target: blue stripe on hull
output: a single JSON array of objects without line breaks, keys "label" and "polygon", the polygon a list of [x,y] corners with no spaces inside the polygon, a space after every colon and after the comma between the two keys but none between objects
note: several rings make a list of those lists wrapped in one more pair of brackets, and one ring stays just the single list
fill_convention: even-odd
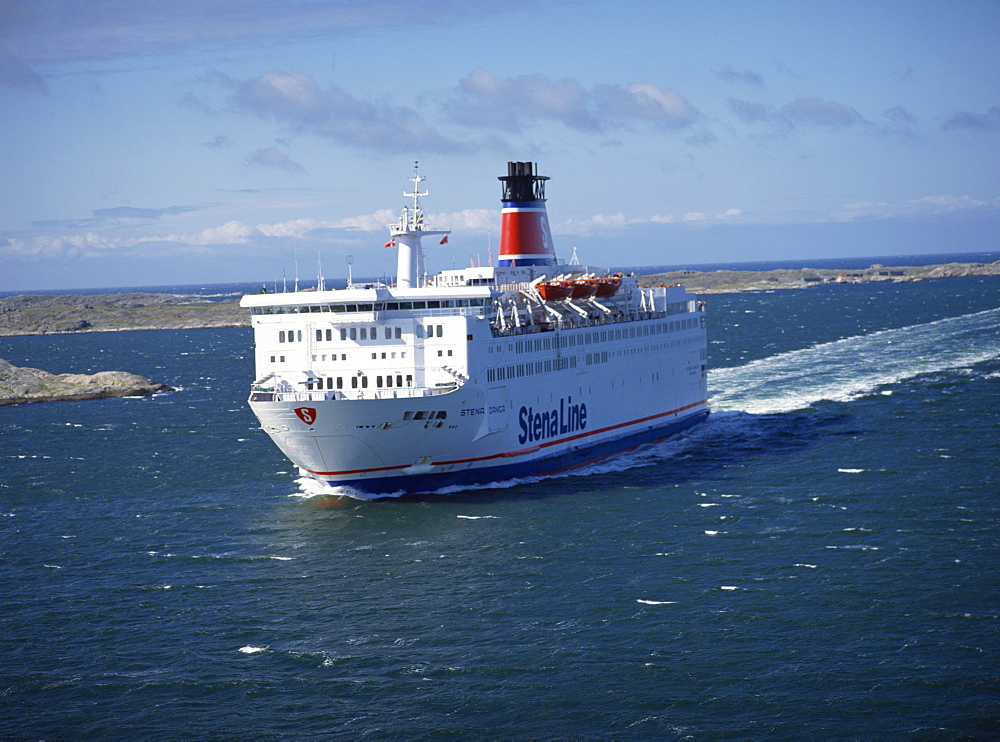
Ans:
[{"label": "blue stripe on hull", "polygon": [[709,411],[705,410],[666,426],[644,431],[601,443],[593,446],[525,462],[451,472],[370,479],[338,480],[323,480],[334,486],[347,486],[369,494],[416,493],[425,493],[452,486],[473,486],[519,478],[554,474],[581,467],[645,444],[663,441],[675,434],[695,425],[707,418]]}]

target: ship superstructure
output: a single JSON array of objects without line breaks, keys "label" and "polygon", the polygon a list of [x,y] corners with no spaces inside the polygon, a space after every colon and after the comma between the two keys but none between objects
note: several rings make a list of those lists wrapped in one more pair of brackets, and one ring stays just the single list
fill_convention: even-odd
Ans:
[{"label": "ship superstructure", "polygon": [[263,429],[303,474],[345,489],[358,496],[427,491],[565,471],[651,441],[661,440],[707,417],[705,306],[681,286],[642,288],[635,277],[557,261],[546,212],[545,176],[537,175],[533,163],[511,162],[503,182],[500,247],[497,266],[474,266],[425,275],[421,239],[451,232],[424,225],[419,174],[387,244],[397,246],[397,280],[324,290],[244,296],[240,305],[251,309],[257,377],[248,400]]}]

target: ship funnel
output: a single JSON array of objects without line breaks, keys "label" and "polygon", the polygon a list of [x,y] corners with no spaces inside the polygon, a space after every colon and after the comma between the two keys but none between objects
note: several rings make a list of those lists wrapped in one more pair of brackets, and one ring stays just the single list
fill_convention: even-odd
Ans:
[{"label": "ship funnel", "polygon": [[508,174],[497,178],[503,183],[501,232],[500,237],[499,266],[545,266],[557,264],[545,205],[544,182],[550,178],[534,174],[534,162],[507,162]]}]

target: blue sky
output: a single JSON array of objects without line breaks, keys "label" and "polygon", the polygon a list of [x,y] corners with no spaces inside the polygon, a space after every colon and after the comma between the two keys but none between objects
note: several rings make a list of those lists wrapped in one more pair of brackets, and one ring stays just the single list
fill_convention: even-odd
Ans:
[{"label": "blue sky", "polygon": [[460,267],[498,243],[500,176],[508,160],[534,160],[548,177],[548,209],[558,254],[598,265],[645,265],[999,250],[1000,221],[1000,5],[996,2],[821,2],[418,0],[1,0],[0,5],[0,291],[280,280],[282,273],[312,276],[321,258],[327,277],[344,276],[349,255],[356,275],[379,275],[394,269],[394,254],[382,247],[417,160],[430,194],[423,202],[429,226],[452,228],[449,246],[427,245],[429,268]]}]

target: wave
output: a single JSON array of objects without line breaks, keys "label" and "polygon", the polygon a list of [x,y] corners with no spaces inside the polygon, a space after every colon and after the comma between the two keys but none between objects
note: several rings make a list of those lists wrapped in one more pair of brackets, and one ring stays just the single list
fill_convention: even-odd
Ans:
[{"label": "wave", "polygon": [[922,324],[846,338],[753,361],[743,366],[711,370],[709,374],[710,405],[713,410],[739,410],[755,414],[771,414],[803,409],[823,400],[849,401],[874,392],[881,386],[897,383],[920,375],[968,367],[1000,357],[1000,307]]}]

